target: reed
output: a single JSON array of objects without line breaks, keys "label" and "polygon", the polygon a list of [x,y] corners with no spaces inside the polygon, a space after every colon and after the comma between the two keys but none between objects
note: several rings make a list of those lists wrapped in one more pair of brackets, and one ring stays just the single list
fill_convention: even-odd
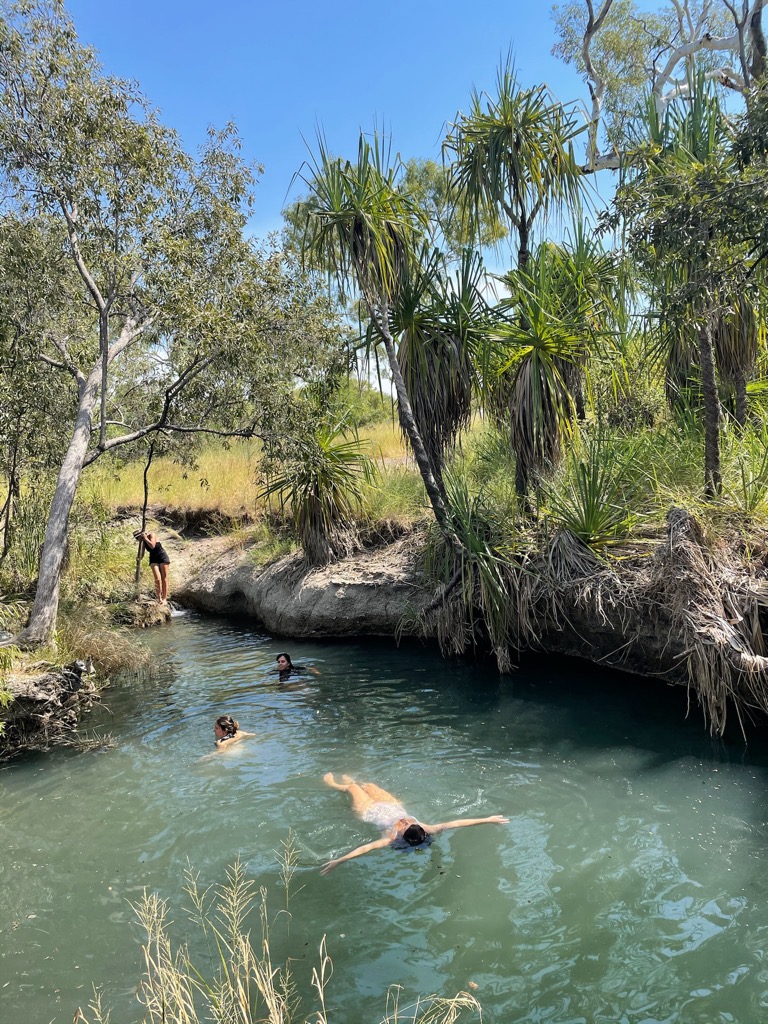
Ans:
[{"label": "reed", "polygon": [[[144,1007],[143,1024],[300,1024],[327,1024],[341,1019],[329,1006],[329,988],[334,969],[324,935],[319,943],[317,963],[309,970],[307,990],[314,993],[311,1009],[299,993],[292,965],[300,965],[304,954],[282,957],[278,963],[273,953],[274,929],[291,920],[285,908],[273,914],[267,889],[248,877],[240,861],[228,867],[224,883],[201,889],[197,873],[187,869],[185,891],[191,903],[190,921],[204,938],[210,956],[192,956],[188,943],[174,944],[170,936],[170,908],[167,901],[147,891],[133,908],[146,937],[142,947],[145,969],[139,988],[139,998]],[[453,1024],[466,1014],[481,1019],[481,1006],[472,994],[461,992],[451,998],[429,996],[403,1006],[400,986],[389,987],[381,1024]],[[86,1010],[78,1008],[73,1024],[108,1024],[110,1014],[98,992]],[[295,845],[290,835],[278,857],[283,864],[281,875],[287,901],[295,866]]]}]

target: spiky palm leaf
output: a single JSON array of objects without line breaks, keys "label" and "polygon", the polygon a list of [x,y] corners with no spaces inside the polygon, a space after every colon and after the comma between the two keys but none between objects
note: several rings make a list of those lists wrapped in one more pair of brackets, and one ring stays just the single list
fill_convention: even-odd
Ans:
[{"label": "spiky palm leaf", "polygon": [[583,129],[573,114],[552,98],[545,86],[521,89],[511,64],[508,59],[497,72],[496,95],[472,92],[469,114],[459,114],[443,144],[444,152],[453,160],[451,188],[457,198],[457,208],[473,215],[478,224],[481,217],[505,219],[518,236],[518,267],[527,263],[530,233],[537,216],[548,212],[553,205],[565,203],[574,208],[579,206],[582,177],[572,149],[572,141]]},{"label": "spiky palm leaf", "polygon": [[349,553],[354,545],[355,520],[363,501],[363,485],[372,481],[375,474],[374,465],[364,450],[364,444],[356,438],[348,439],[344,432],[344,422],[322,426],[314,437],[304,442],[297,453],[260,493],[261,498],[276,494],[284,508],[290,509],[296,531],[309,564],[325,564]]},{"label": "spiky palm leaf", "polygon": [[302,250],[304,257],[322,267],[329,267],[342,294],[356,285],[370,304],[376,306],[383,301],[392,301],[411,259],[415,241],[423,232],[423,215],[412,199],[397,188],[397,179],[402,170],[399,159],[391,160],[388,148],[376,134],[370,142],[361,132],[356,162],[332,157],[322,136],[318,139],[318,154],[309,161],[307,174],[300,175],[309,190],[309,196],[302,208],[303,219]]}]

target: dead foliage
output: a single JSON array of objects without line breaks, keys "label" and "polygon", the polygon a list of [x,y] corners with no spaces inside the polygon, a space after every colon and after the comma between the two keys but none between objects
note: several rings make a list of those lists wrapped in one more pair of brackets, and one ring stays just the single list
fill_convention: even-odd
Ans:
[{"label": "dead foliage", "polygon": [[[0,760],[6,760],[21,751],[46,751],[55,746],[75,747],[80,749],[109,744],[109,738],[97,741],[84,739],[77,732],[80,717],[99,700],[99,693],[93,681],[91,663],[79,660],[61,668],[39,664],[30,666],[25,674],[12,675],[4,681],[13,699],[0,715],[4,727],[0,739]],[[39,670],[45,667],[49,669],[41,674]]]},{"label": "dead foliage", "polygon": [[[469,561],[460,567],[421,614],[423,631],[437,638],[446,652],[462,653],[475,645],[489,642],[502,671],[507,671],[522,649],[547,649],[549,637],[566,631],[583,638],[583,656],[620,668],[630,668],[686,685],[698,701],[712,733],[723,734],[729,710],[734,711],[743,727],[746,717],[768,714],[768,660],[759,609],[768,607],[766,562],[737,542],[710,541],[693,515],[677,507],[668,512],[666,535],[637,555],[620,560],[603,558],[565,529],[497,562],[493,575],[495,586],[489,585],[488,572]],[[593,639],[600,633],[603,648]]]}]

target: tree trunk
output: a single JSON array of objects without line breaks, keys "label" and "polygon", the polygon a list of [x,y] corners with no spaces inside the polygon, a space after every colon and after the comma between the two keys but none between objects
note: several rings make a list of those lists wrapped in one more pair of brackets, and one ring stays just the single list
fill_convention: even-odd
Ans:
[{"label": "tree trunk", "polygon": [[712,339],[712,316],[707,312],[704,322],[699,328],[699,355],[702,378],[702,386],[704,402],[705,448],[705,497],[709,499],[716,497],[721,493],[722,485],[719,444],[720,404],[715,373],[715,366]]},{"label": "tree trunk", "polygon": [[0,555],[0,566],[4,562],[10,549],[10,535],[14,501],[18,498],[19,490],[19,483],[17,471],[19,443],[18,426],[19,421],[17,418],[17,429],[14,437],[11,464],[8,470],[8,490],[6,500],[3,506],[1,515],[3,520],[3,543]]},{"label": "tree trunk", "polygon": [[393,339],[386,323],[386,308],[376,311],[370,309],[371,316],[384,343],[397,396],[401,421],[408,438],[437,522],[445,538],[456,550],[463,550],[450,522],[450,518],[443,495],[433,473],[429,457],[415,419],[399,364]]},{"label": "tree trunk", "polygon": [[529,246],[529,227],[524,214],[518,226],[519,243],[517,269],[521,271],[526,269],[530,258]]},{"label": "tree trunk", "polygon": [[[145,464],[143,476],[144,496],[140,529],[142,534],[146,531],[146,526],[149,488],[148,485],[148,474],[154,455],[155,441],[150,444],[147,460]],[[143,540],[139,540],[138,545],[134,583],[134,587],[135,597],[138,598],[140,593],[140,581],[141,565],[145,547]]]},{"label": "tree trunk", "polygon": [[81,385],[78,409],[73,434],[59,472],[45,534],[35,598],[28,623],[16,639],[19,645],[33,647],[51,642],[55,628],[59,599],[61,570],[66,548],[68,522],[91,436],[92,418],[97,397],[101,368],[99,364]]}]

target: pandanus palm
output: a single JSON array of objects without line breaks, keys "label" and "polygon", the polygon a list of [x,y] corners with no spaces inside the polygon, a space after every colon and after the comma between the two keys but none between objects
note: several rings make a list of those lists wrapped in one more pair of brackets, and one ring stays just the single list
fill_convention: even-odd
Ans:
[{"label": "pandanus palm", "polygon": [[412,273],[414,256],[424,237],[424,218],[416,204],[397,187],[402,168],[398,158],[391,160],[387,149],[376,136],[369,142],[361,133],[356,162],[331,157],[323,139],[302,178],[309,191],[308,201],[303,208],[303,233],[302,248],[305,258],[329,269],[343,295],[354,289],[360,294],[367,309],[372,329],[384,345],[398,402],[400,419],[408,438],[438,524],[447,536],[452,535],[445,499],[416,419],[401,368],[390,324],[391,313]]},{"label": "pandanus palm", "polygon": [[735,418],[740,427],[746,425],[748,410],[747,385],[749,378],[753,375],[760,347],[765,337],[765,326],[757,315],[756,304],[752,295],[743,291],[719,317],[713,333],[716,360],[721,380],[732,387],[735,400]]},{"label": "pandanus palm", "polygon": [[[506,223],[517,239],[517,272],[524,273],[529,263],[531,236],[536,220],[555,207],[579,205],[582,179],[572,148],[572,140],[581,130],[574,115],[553,99],[544,86],[522,89],[509,62],[499,68],[495,96],[473,92],[468,114],[459,114],[443,145],[444,154],[452,160],[452,188],[458,209],[477,223],[483,218],[497,218]],[[490,403],[497,413],[508,408],[512,417],[512,434],[528,453],[514,449],[520,463],[517,473],[518,492],[529,481],[529,461],[538,446],[532,439],[540,436],[541,422],[524,422],[531,405],[517,405],[521,382],[533,365],[498,378],[495,390],[497,401]],[[523,333],[534,328],[526,320],[525,301],[519,305],[520,329]],[[558,380],[565,385],[561,370],[557,372]],[[530,385],[537,394],[541,387]]]},{"label": "pandanus palm", "polygon": [[[661,325],[660,350],[666,349],[667,384],[700,380],[705,444],[705,494],[712,498],[721,490],[719,423],[721,415],[717,376],[736,385],[739,417],[746,418],[746,380],[755,363],[756,321],[747,310],[746,265],[735,251],[725,252],[730,227],[723,216],[723,196],[733,187],[735,164],[724,120],[714,95],[699,81],[691,103],[679,108],[671,105],[663,121],[652,112],[649,127],[650,144],[629,180],[619,191],[616,202],[631,226],[629,242],[644,263],[654,286],[652,300]],[[668,393],[675,399],[675,388],[668,388]]]},{"label": "pandanus palm", "polygon": [[500,419],[502,411],[509,417],[511,446],[516,458],[516,485],[519,495],[525,495],[534,476],[557,463],[563,439],[570,433],[575,414],[583,415],[585,369],[588,356],[597,345],[606,345],[621,328],[622,313],[617,262],[577,225],[569,245],[541,244],[525,270],[508,274],[503,278],[511,294],[500,306],[506,313],[504,324],[494,332],[496,383],[486,388],[488,405]]},{"label": "pandanus palm", "polygon": [[476,376],[476,366],[489,313],[482,291],[483,269],[478,254],[464,250],[456,275],[446,275],[441,255],[433,250],[413,266],[409,279],[404,283],[391,316],[392,333],[398,336],[398,357],[415,418],[425,444],[435,476],[441,488],[446,451],[453,445],[459,432],[470,423]]},{"label": "pandanus palm", "polygon": [[564,309],[558,269],[547,246],[541,246],[534,260],[525,270],[509,276],[507,280],[513,289],[508,315],[493,331],[498,379],[504,381],[504,392],[509,398],[511,445],[516,457],[516,489],[521,496],[527,494],[537,473],[553,465],[558,459],[563,439],[570,434],[575,414],[575,404],[568,379],[571,369],[583,358],[587,341],[584,322],[573,318],[570,310]]},{"label": "pandanus palm", "polygon": [[574,114],[553,99],[544,85],[525,90],[518,85],[512,65],[508,62],[498,69],[496,96],[473,91],[469,114],[459,114],[443,144],[444,153],[452,162],[451,188],[459,210],[479,224],[482,218],[505,221],[517,236],[517,267],[522,270],[528,262],[531,233],[536,219],[556,205],[566,204],[575,209],[579,205],[582,177],[572,149],[572,140],[582,130]]}]

